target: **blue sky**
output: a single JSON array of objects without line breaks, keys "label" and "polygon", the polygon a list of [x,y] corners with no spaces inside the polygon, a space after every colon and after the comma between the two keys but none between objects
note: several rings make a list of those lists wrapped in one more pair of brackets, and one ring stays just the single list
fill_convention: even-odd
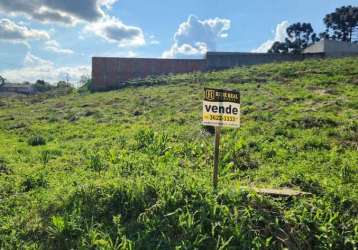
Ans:
[{"label": "blue sky", "polygon": [[358,5],[358,0],[252,0],[248,1],[230,0],[183,0],[179,1],[147,0],[58,0],[54,1],[44,0],[0,0],[0,59],[0,74],[11,81],[33,81],[43,79],[52,82],[65,79],[68,75],[72,81],[78,81],[81,75],[90,75],[91,56],[191,58],[201,58],[207,50],[230,51],[265,52],[274,41],[284,39],[286,26],[295,22],[311,22],[317,34],[324,30],[323,17],[343,5]]}]

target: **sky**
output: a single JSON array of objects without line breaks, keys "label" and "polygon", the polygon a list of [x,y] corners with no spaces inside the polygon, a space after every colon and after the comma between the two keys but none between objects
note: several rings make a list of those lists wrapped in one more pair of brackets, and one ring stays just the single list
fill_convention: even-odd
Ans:
[{"label": "sky", "polygon": [[248,1],[240,0],[118,0],[0,0],[0,74],[10,82],[33,82],[40,79],[53,83],[62,80],[78,81],[84,75],[91,76],[91,60],[92,56],[171,58],[202,58],[207,51],[266,52],[275,41],[282,41],[286,38],[285,31],[290,24],[297,22],[310,22],[316,33],[324,32],[325,27],[322,20],[325,15],[344,5],[358,6],[358,0],[252,0]]}]

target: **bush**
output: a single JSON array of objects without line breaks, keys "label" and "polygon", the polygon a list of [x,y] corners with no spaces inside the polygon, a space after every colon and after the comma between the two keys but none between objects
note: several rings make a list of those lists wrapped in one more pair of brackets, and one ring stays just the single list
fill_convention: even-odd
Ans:
[{"label": "bush", "polygon": [[78,88],[79,92],[83,92],[90,91],[94,90],[92,88],[92,79],[88,76],[82,76],[80,80],[81,87]]},{"label": "bush", "polygon": [[39,92],[45,92],[50,90],[54,87],[48,83],[44,82],[46,81],[41,80],[37,80],[35,84],[32,86]]},{"label": "bush", "polygon": [[59,81],[56,86],[58,88],[72,88],[71,84],[67,82],[63,81]]}]

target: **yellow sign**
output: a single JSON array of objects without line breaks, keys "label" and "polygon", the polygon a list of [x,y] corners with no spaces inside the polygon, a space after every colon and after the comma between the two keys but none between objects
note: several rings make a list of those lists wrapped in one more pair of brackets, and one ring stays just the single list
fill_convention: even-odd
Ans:
[{"label": "yellow sign", "polygon": [[212,89],[204,88],[203,115],[203,125],[215,126],[219,126],[240,127],[240,92],[236,91],[217,89]]}]

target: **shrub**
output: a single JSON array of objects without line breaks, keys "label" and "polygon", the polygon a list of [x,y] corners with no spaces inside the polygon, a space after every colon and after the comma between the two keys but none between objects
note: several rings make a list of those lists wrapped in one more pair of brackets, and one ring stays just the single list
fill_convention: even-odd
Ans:
[{"label": "shrub", "polygon": [[50,90],[54,88],[55,87],[51,85],[42,80],[37,80],[37,82],[32,86],[39,92],[45,92]]},{"label": "shrub", "polygon": [[[87,77],[84,77],[83,80],[81,76],[80,84],[79,82],[80,86],[78,89],[79,94],[80,93],[93,92],[97,91],[93,85],[93,82],[91,78]],[[107,89],[105,90],[114,90],[117,88],[111,87]]]}]

